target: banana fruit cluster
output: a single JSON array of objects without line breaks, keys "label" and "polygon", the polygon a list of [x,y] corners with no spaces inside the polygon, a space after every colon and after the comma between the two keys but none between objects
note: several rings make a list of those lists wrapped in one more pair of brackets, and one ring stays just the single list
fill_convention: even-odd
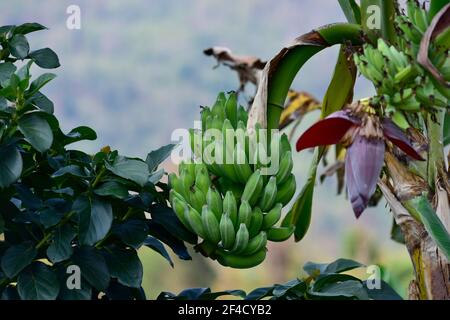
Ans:
[{"label": "banana fruit cluster", "polygon": [[[168,176],[171,188],[170,199],[174,212],[185,227],[203,239],[201,246],[208,249],[208,256],[217,260],[222,265],[237,268],[248,268],[258,265],[265,259],[267,241],[283,241],[288,239],[294,231],[294,226],[276,226],[282,215],[282,209],[292,198],[296,189],[296,181],[292,173],[293,163],[290,146],[286,135],[276,136],[272,139],[279,139],[277,145],[279,149],[277,153],[278,171],[272,175],[263,174],[264,165],[259,161],[262,152],[273,153],[271,148],[258,148],[252,153],[247,134],[243,144],[239,143],[237,138],[226,139],[225,135],[242,130],[245,134],[248,114],[243,107],[238,107],[235,93],[227,97],[221,92],[212,108],[204,107],[201,113],[202,131],[191,130],[191,147],[194,151],[196,159],[217,141],[207,140],[207,129],[220,130],[222,144],[213,151],[230,155],[231,161],[219,163],[210,160],[182,162],[179,167],[178,175],[173,173]],[[202,144],[199,149],[199,142],[195,143],[196,138]]]},{"label": "banana fruit cluster", "polygon": [[[396,16],[395,26],[398,36],[395,45],[388,45],[383,39],[379,38],[376,47],[369,44],[363,45],[363,54],[354,54],[354,61],[362,75],[374,83],[378,94],[372,100],[373,105],[383,104],[387,113],[392,115],[393,120],[402,128],[408,127],[407,113],[425,110],[433,111],[436,107],[449,108],[449,89],[445,88],[430,77],[417,61],[418,54],[421,40],[431,21],[426,10],[413,0],[407,0],[407,12]],[[442,73],[448,81],[450,77],[450,61],[448,57],[448,51],[435,44],[429,54],[430,60]]]}]

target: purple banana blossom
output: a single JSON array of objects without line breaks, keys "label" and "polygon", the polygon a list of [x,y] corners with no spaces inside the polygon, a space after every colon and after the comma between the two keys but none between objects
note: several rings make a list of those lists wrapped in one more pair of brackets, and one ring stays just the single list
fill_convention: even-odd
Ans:
[{"label": "purple banana blossom", "polygon": [[347,146],[347,151],[345,161],[345,169],[348,194],[355,214],[358,219],[368,205],[369,201],[376,189],[377,182],[383,166],[386,141],[390,141],[413,159],[418,160],[424,160],[419,153],[415,150],[406,134],[388,118],[380,119],[375,115],[360,111],[347,109],[335,112],[312,126],[299,138],[296,144],[297,151],[313,147],[341,143]]}]

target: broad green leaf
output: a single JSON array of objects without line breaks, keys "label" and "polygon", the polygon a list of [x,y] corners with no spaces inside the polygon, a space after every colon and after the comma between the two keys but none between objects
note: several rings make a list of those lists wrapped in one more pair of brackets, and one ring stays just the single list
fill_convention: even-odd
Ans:
[{"label": "broad green leaf", "polygon": [[428,14],[429,17],[429,21],[431,21],[434,16],[445,6],[450,2],[447,0],[431,0],[430,2]]},{"label": "broad green leaf", "polygon": [[53,142],[53,134],[49,124],[44,118],[34,113],[30,113],[22,116],[19,120],[19,129],[25,137],[30,144],[38,151],[42,153],[48,150],[51,146]]},{"label": "broad green leaf", "polygon": [[8,278],[13,278],[21,271],[31,263],[37,254],[34,244],[30,242],[26,242],[18,245],[14,245],[9,247],[5,252],[2,258],[1,262],[1,266],[3,271]]},{"label": "broad green leaf", "polygon": [[5,147],[0,146],[0,189],[5,188],[15,182],[20,178],[22,171],[23,167],[23,163],[22,158],[20,153],[14,145],[10,145]]},{"label": "broad green leaf", "polygon": [[25,36],[20,34],[15,34],[9,42],[9,47],[11,54],[15,57],[19,59],[23,59],[27,57],[30,49],[29,44]]},{"label": "broad green leaf", "polygon": [[318,275],[339,273],[358,268],[365,266],[360,263],[353,260],[347,259],[338,259],[331,263],[318,263],[308,262],[304,265],[303,269],[310,275]]},{"label": "broad green leaf", "polygon": [[55,229],[53,238],[51,243],[47,249],[47,256],[51,262],[56,263],[69,259],[73,253],[73,249],[71,243],[75,236],[76,236],[76,232],[74,228],[69,224],[65,224]]},{"label": "broad green leaf", "polygon": [[77,165],[69,165],[59,169],[50,176],[53,178],[57,178],[68,174],[77,177],[84,178],[88,178],[88,177],[84,171]]},{"label": "broad green leaf", "polygon": [[111,277],[117,278],[119,283],[125,286],[136,288],[140,288],[142,282],[143,272],[143,268],[141,263],[135,250],[120,250],[115,249],[108,251],[105,255],[106,260],[110,273]]},{"label": "broad green leaf", "polygon": [[333,75],[323,100],[322,111],[321,117],[324,118],[332,113],[341,109],[348,103],[350,103],[352,99],[356,77],[356,68],[353,62],[353,59],[347,59],[349,58],[344,46],[341,46],[339,53],[338,59],[336,63]]},{"label": "broad green leaf", "polygon": [[443,252],[450,262],[450,236],[445,227],[438,216],[425,195],[423,195],[414,198],[406,202],[406,206],[420,218],[426,230],[442,252]]},{"label": "broad green leaf", "polygon": [[185,260],[190,260],[192,259],[183,241],[182,241],[174,235],[169,232],[160,224],[156,223],[151,219],[148,224],[149,230],[149,235],[151,235],[163,242],[172,249],[172,250],[180,259]]},{"label": "broad green leaf", "polygon": [[366,286],[368,281],[364,281],[364,285],[366,289],[366,291],[370,299],[375,300],[403,300],[401,296],[387,283],[386,282],[381,280],[380,285],[382,286],[378,289],[376,288],[370,289]]},{"label": "broad green leaf", "polygon": [[36,92],[32,97],[26,101],[32,104],[41,110],[47,113],[52,114],[54,113],[54,106],[53,102],[40,92]]},{"label": "broad green leaf", "polygon": [[128,197],[129,196],[128,189],[123,185],[117,182],[111,181],[107,181],[94,190],[94,193],[100,196],[109,196],[114,197],[120,199],[124,199]]},{"label": "broad green leaf", "polygon": [[55,300],[59,292],[59,284],[57,276],[48,266],[41,262],[37,262],[21,272],[18,278],[17,285],[18,292],[22,300]]},{"label": "broad green leaf", "polygon": [[81,195],[74,203],[72,209],[79,214],[79,240],[82,245],[93,245],[100,240],[104,238],[111,228],[113,217],[111,203],[106,202],[96,197],[90,198]]},{"label": "broad green leaf", "polygon": [[80,267],[82,277],[95,288],[98,290],[104,290],[108,287],[110,279],[110,273],[108,267],[102,254],[98,250],[93,247],[89,247],[83,246],[75,251],[74,255],[72,257],[73,262]]},{"label": "broad green leaf", "polygon": [[46,69],[51,69],[59,67],[60,65],[58,57],[54,51],[49,48],[43,48],[45,49],[41,49],[31,52],[28,56],[39,66]]},{"label": "broad green leaf", "polygon": [[151,236],[150,236],[145,239],[144,244],[146,246],[152,249],[157,252],[167,260],[172,267],[174,266],[173,262],[170,256],[162,243],[157,239]]},{"label": "broad green leaf", "polygon": [[313,198],[318,162],[319,149],[316,149],[314,157],[310,168],[309,175],[307,181],[304,186],[294,203],[292,208],[283,220],[282,225],[284,226],[295,225],[294,235],[297,242],[303,239],[309,227],[311,219]]},{"label": "broad green leaf", "polygon": [[58,297],[59,300],[91,300],[92,296],[92,287],[88,284],[86,280],[82,279],[80,285],[80,289],[70,289],[65,285],[62,286]]},{"label": "broad green leaf", "polygon": [[245,291],[241,290],[225,290],[223,291],[215,292],[211,292],[202,294],[199,298],[199,300],[215,300],[219,297],[226,296],[232,296],[237,297],[244,298],[246,295]]},{"label": "broad green leaf", "polygon": [[3,62],[5,63],[0,63],[0,85],[4,86],[4,82],[7,81],[9,81],[12,75],[13,74],[14,74],[17,68],[15,65],[10,62]]},{"label": "broad green leaf", "polygon": [[196,244],[197,242],[197,236],[191,232],[181,223],[172,209],[164,206],[158,205],[154,205],[151,210],[151,215],[154,222],[159,224],[165,229],[172,234],[177,236],[180,239],[189,243]]},{"label": "broad green leaf", "polygon": [[361,12],[359,6],[356,2],[355,0],[338,0],[341,7],[349,23],[360,24],[361,22]]},{"label": "broad green leaf", "polygon": [[106,168],[113,173],[118,176],[135,182],[141,186],[144,186],[148,179],[149,173],[148,167],[147,167],[146,163],[140,160],[127,158],[122,156],[118,156],[112,165],[106,163]]},{"label": "broad green leaf", "polygon": [[64,145],[67,145],[76,142],[84,140],[96,140],[97,136],[96,132],[92,129],[88,127],[84,126],[73,128],[69,133],[65,134]]},{"label": "broad green leaf", "polygon": [[46,27],[38,23],[25,23],[15,27],[13,31],[14,34],[26,34],[42,30],[47,29]]},{"label": "broad green leaf", "polygon": [[169,156],[173,149],[176,145],[174,144],[168,144],[156,150],[152,151],[147,155],[146,162],[147,163],[149,172],[152,172],[157,169],[158,166]]},{"label": "broad green leaf", "polygon": [[255,289],[250,292],[245,298],[245,300],[260,300],[266,297],[271,296],[272,296],[273,288],[273,286],[269,287],[264,287]]},{"label": "broad green leaf", "polygon": [[140,247],[143,244],[147,237],[148,231],[148,227],[145,220],[132,219],[113,226],[112,233],[120,239],[126,244],[136,249]]},{"label": "broad green leaf", "polygon": [[370,300],[361,282],[356,280],[348,280],[340,282],[330,283],[321,288],[320,291],[312,290],[309,291],[308,294],[316,297],[329,298],[356,298],[360,300]]},{"label": "broad green leaf", "polygon": [[46,228],[52,227],[53,226],[59,223],[64,216],[64,212],[59,212],[55,210],[52,208],[46,208],[40,212],[39,216],[41,224]]},{"label": "broad green leaf", "polygon": [[32,82],[29,89],[26,93],[27,97],[33,96],[35,94],[44,86],[49,82],[55,78],[56,78],[56,74],[50,73],[45,73],[41,75],[38,78]]}]

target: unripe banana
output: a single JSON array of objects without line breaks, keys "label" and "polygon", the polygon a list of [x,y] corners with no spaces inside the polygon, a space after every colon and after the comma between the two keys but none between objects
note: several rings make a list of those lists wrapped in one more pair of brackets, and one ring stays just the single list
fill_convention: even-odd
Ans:
[{"label": "unripe banana", "polygon": [[234,245],[236,234],[233,222],[230,218],[230,214],[226,211],[221,217],[220,223],[219,225],[221,240],[222,246],[226,249],[231,249]]},{"label": "unripe banana", "polygon": [[238,223],[239,225],[243,223],[245,224],[248,229],[250,226],[252,215],[252,209],[250,205],[246,200],[242,201],[240,207],[239,206],[238,219]]},{"label": "unripe banana", "polygon": [[222,130],[223,120],[223,119],[219,117],[221,116],[215,115],[212,120],[212,122],[211,129],[215,129],[220,131]]},{"label": "unripe banana", "polygon": [[230,218],[235,226],[236,226],[238,221],[237,216],[237,203],[232,191],[227,191],[223,202],[223,212],[228,213],[229,213],[230,217]]},{"label": "unripe banana", "polygon": [[221,216],[223,211],[223,207],[222,198],[218,191],[217,190],[210,187],[207,193],[206,197],[206,201],[208,206],[215,215],[218,220],[219,220]]},{"label": "unripe banana", "polygon": [[264,230],[268,229],[275,225],[279,220],[281,217],[282,208],[282,204],[281,203],[277,203],[270,211],[265,214],[264,215],[263,219],[262,228]]},{"label": "unripe banana", "polygon": [[192,191],[190,193],[190,197],[189,195],[190,202],[189,202],[192,207],[199,212],[201,212],[203,206],[206,202],[206,195],[198,188],[194,187]]},{"label": "unripe banana", "polygon": [[235,93],[231,93],[228,98],[225,105],[226,116],[230,121],[233,127],[236,128],[237,126],[238,119],[237,100],[237,96]]},{"label": "unripe banana", "polygon": [[210,109],[208,107],[204,107],[201,112],[202,131],[203,130],[204,132],[207,128],[208,118],[212,114]]},{"label": "unripe banana", "polygon": [[203,228],[205,233],[206,239],[207,240],[214,244],[218,244],[221,239],[220,231],[219,226],[219,222],[213,212],[209,209],[207,205],[204,205],[202,209],[202,216],[201,214]]},{"label": "unripe banana", "polygon": [[279,168],[278,172],[276,176],[277,185],[280,185],[284,183],[287,179],[292,171],[293,167],[292,153],[289,151],[282,155],[281,160],[279,164]]},{"label": "unripe banana", "polygon": [[293,233],[295,229],[295,226],[291,225],[290,226],[284,227],[273,227],[267,230],[267,239],[271,241],[277,242],[281,242],[287,240]]},{"label": "unripe banana", "polygon": [[[181,200],[176,196],[173,196],[172,205],[173,210],[178,218],[184,226],[192,232],[194,232],[194,231],[190,225],[190,224],[185,215],[185,212],[189,210],[188,206],[185,201]],[[176,192],[174,190],[170,190],[172,195],[172,192]]]},{"label": "unripe banana", "polygon": [[291,173],[286,182],[285,182],[280,186],[278,190],[277,195],[275,202],[277,203],[281,203],[283,206],[287,204],[292,198],[295,193],[296,187],[296,185],[295,176]]},{"label": "unripe banana", "polygon": [[235,151],[234,156],[235,154],[235,163],[234,168],[236,175],[241,183],[246,183],[252,174],[253,172],[250,165],[249,164],[246,156],[245,147],[240,144],[236,144]]},{"label": "unripe banana", "polygon": [[234,182],[239,182],[239,178],[235,171],[234,156],[234,141],[235,143],[234,134],[234,130],[232,126],[230,120],[226,119],[223,124],[222,130],[223,152],[223,159],[222,170],[225,174],[227,178]]},{"label": "unripe banana", "polygon": [[269,180],[264,189],[259,205],[260,208],[264,211],[270,210],[274,204],[277,196],[277,181],[275,176],[272,176]]},{"label": "unripe banana", "polygon": [[[211,110],[212,113],[214,117],[216,117],[220,120],[220,124],[226,117],[225,110],[224,105],[225,107],[226,98],[224,93],[222,92],[221,91],[217,97],[216,101]],[[219,127],[219,131],[221,127],[222,126]]]},{"label": "unripe banana", "polygon": [[236,234],[235,243],[232,252],[236,254],[240,253],[245,250],[248,244],[249,240],[249,233],[247,228],[244,223],[241,223],[238,230]]},{"label": "unripe banana", "polygon": [[251,255],[261,250],[266,247],[267,241],[267,236],[266,232],[262,231],[258,234],[258,235],[250,239],[246,248],[242,253],[242,255]]},{"label": "unripe banana", "polygon": [[203,166],[199,171],[198,169],[196,174],[195,181],[195,187],[199,189],[205,194],[207,193],[211,183],[208,172],[205,166]]},{"label": "unripe banana", "polygon": [[260,231],[262,227],[263,221],[263,214],[260,208],[258,207],[257,207],[253,210],[249,230],[249,236],[252,237],[256,236]]},{"label": "unripe banana", "polygon": [[185,210],[185,217],[189,224],[188,224],[194,232],[198,235],[203,238],[205,238],[205,232],[203,226],[202,219],[200,214],[198,211],[191,207],[189,207],[188,210]]},{"label": "unripe banana", "polygon": [[280,148],[280,155],[284,155],[288,152],[291,152],[291,144],[290,144],[288,136],[284,133],[283,133],[280,138],[279,144]]},{"label": "unripe banana", "polygon": [[184,186],[180,178],[175,175],[177,174],[172,173],[170,174],[169,175],[169,183],[172,188],[173,189],[184,197],[187,197],[187,193],[185,191]]},{"label": "unripe banana", "polygon": [[258,199],[263,188],[263,179],[261,175],[260,170],[256,170],[249,179],[246,184],[241,199],[249,202],[251,206],[255,205]]},{"label": "unripe banana", "polygon": [[183,187],[185,193],[188,194],[189,194],[192,186],[193,186],[195,177],[189,174],[189,173],[185,171],[181,173],[180,177]]},{"label": "unripe banana", "polygon": [[252,255],[243,256],[235,254],[231,254],[223,251],[219,251],[218,254],[217,260],[221,265],[238,269],[242,269],[251,268],[256,266],[263,262],[266,256],[266,249],[264,248]]}]

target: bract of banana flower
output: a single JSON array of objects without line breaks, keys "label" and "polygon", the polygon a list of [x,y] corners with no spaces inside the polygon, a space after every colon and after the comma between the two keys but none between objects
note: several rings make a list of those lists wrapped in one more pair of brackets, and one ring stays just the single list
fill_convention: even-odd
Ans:
[{"label": "bract of banana flower", "polygon": [[319,121],[303,133],[296,143],[297,151],[313,147],[336,144],[340,143],[347,147],[345,162],[345,171],[348,193],[354,213],[358,219],[368,205],[370,199],[376,189],[377,182],[383,166],[386,142],[390,141],[414,160],[424,160],[412,145],[410,140],[404,132],[388,118],[380,118],[373,112],[368,112],[369,109],[360,104],[354,104],[345,109],[338,111]]}]

